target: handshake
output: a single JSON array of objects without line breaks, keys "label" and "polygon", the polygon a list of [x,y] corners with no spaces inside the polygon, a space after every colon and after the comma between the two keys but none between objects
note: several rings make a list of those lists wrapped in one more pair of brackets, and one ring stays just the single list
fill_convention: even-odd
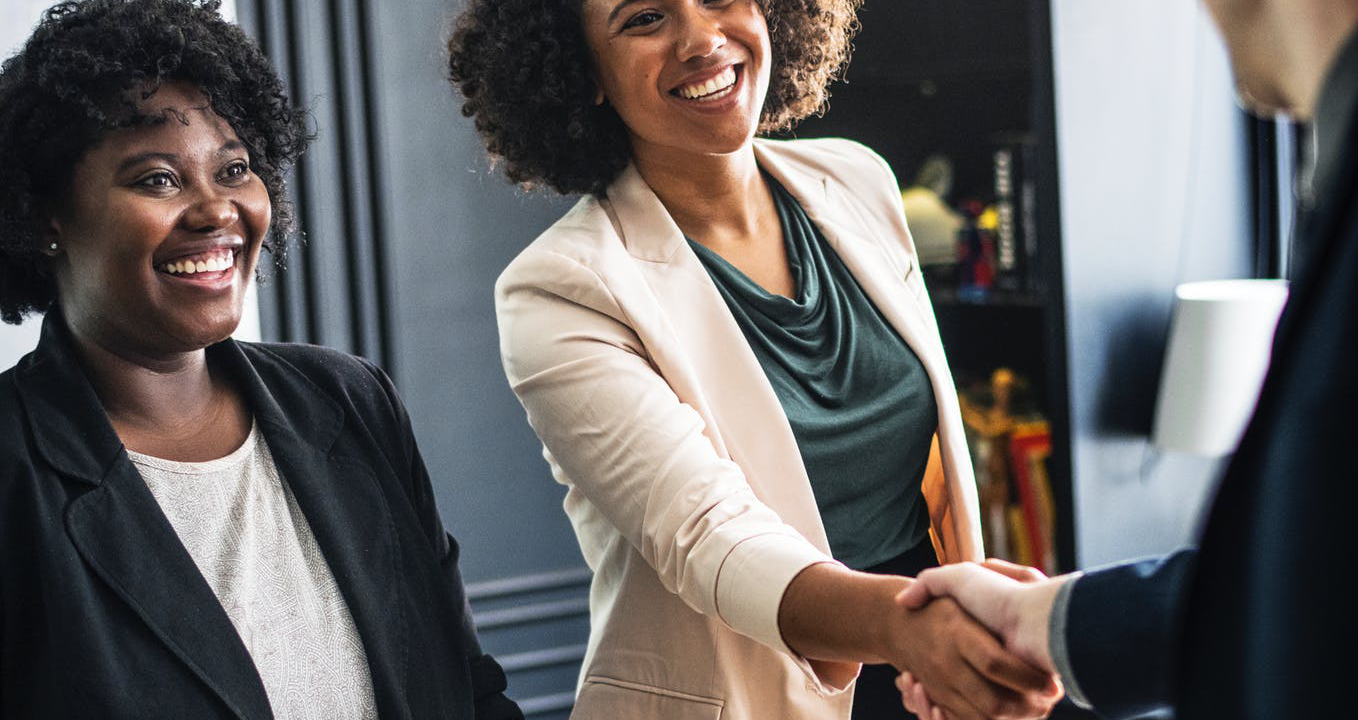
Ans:
[{"label": "handshake", "polygon": [[[923,720],[1045,717],[1064,693],[1051,652],[1050,631],[1053,610],[1062,586],[1076,578],[1075,574],[1049,578],[1032,568],[994,559],[979,563],[962,563],[926,570],[895,598],[898,605],[905,609],[919,611],[934,602],[950,600],[995,637],[1007,652],[978,654],[976,662],[967,657],[972,672],[947,674],[942,667],[918,666],[915,672],[902,672],[896,681],[905,707]],[[969,638],[960,635],[958,644],[965,644]]]}]

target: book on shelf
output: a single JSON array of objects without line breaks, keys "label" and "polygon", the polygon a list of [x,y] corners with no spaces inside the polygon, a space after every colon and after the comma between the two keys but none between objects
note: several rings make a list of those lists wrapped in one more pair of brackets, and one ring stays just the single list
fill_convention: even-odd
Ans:
[{"label": "book on shelf", "polygon": [[1054,505],[1044,463],[1051,450],[1051,439],[1048,424],[1044,421],[1017,424],[1011,432],[1009,443],[1009,460],[1012,466],[1012,478],[1031,550],[1031,560],[1028,564],[1050,574],[1055,573],[1056,565],[1054,555]]},{"label": "book on shelf", "polygon": [[963,418],[976,472],[984,541],[988,554],[1035,567],[1050,574],[1059,566],[1055,550],[1055,510],[1046,461],[1051,452],[1050,425],[1033,409],[1015,412],[1012,404],[1016,389],[1023,381],[1008,369],[994,371],[989,385],[975,386],[960,394]]},{"label": "book on shelf", "polygon": [[1038,292],[1040,284],[1037,279],[1037,235],[1035,221],[1036,189],[1032,174],[1034,145],[1031,137],[1024,134],[1005,134],[997,137],[993,155],[993,186],[997,219],[995,235],[995,287],[1000,290],[1014,292]]}]

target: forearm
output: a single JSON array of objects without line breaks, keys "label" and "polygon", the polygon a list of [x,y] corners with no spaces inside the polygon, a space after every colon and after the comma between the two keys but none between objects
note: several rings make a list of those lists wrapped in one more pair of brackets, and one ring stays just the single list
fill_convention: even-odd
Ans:
[{"label": "forearm", "polygon": [[1051,677],[1005,652],[996,639],[946,597],[915,610],[897,603],[897,595],[918,581],[909,578],[860,574],[832,564],[819,564],[806,568],[789,584],[778,612],[779,625],[787,645],[803,656],[829,662],[887,663],[916,675],[937,691],[933,699],[957,718],[1027,718],[1047,715],[1060,692]]},{"label": "forearm", "polygon": [[895,596],[913,581],[904,577],[872,575],[853,571],[833,563],[820,563],[808,567],[796,576],[785,591],[778,613],[779,627],[788,646],[804,657],[827,661],[881,663],[890,662],[889,638],[894,634],[889,626],[901,614],[894,602]]}]

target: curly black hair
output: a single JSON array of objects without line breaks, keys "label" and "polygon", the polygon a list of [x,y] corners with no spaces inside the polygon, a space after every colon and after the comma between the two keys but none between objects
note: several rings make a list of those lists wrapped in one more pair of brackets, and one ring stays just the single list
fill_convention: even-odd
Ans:
[{"label": "curly black hair", "polygon": [[[503,162],[509,180],[528,186],[543,183],[563,194],[601,192],[631,160],[624,122],[608,104],[596,105],[591,57],[584,37],[579,0],[470,0],[467,8],[453,22],[448,41],[448,79],[463,95],[462,115],[473,118],[492,158]],[[830,81],[840,76],[848,61],[852,39],[858,28],[857,11],[863,0],[758,0],[768,23],[773,61],[770,83],[758,130],[766,133],[789,129],[802,119],[825,111]]]},{"label": "curly black hair", "polygon": [[68,197],[74,165],[110,130],[155,120],[140,115],[137,105],[168,81],[186,81],[202,91],[217,114],[228,121],[249,151],[251,169],[263,180],[274,208],[274,220],[264,247],[280,259],[295,228],[291,208],[285,197],[285,173],[311,140],[302,111],[292,106],[280,79],[257,45],[236,26],[219,17],[219,0],[80,0],[58,4],[48,10],[22,49],[0,66],[0,319],[17,325],[28,312],[44,312],[57,295],[48,257],[40,251],[42,214]]}]

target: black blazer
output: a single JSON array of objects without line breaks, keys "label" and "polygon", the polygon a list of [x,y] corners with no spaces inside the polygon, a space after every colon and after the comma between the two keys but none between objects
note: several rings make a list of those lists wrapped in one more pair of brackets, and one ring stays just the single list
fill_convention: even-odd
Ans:
[{"label": "black blazer", "polygon": [[[1335,171],[1298,227],[1294,257],[1302,257],[1275,339],[1272,362],[1255,412],[1211,506],[1199,552],[1183,552],[1163,561],[1111,568],[1089,574],[1074,585],[1067,624],[1068,646],[1076,679],[1105,718],[1132,717],[1151,709],[1173,705],[1180,720],[1199,718],[1353,718],[1354,653],[1358,648],[1358,573],[1352,565],[1358,554],[1358,111],[1329,128],[1342,142],[1322,149]],[[1358,88],[1358,39],[1351,37],[1335,77],[1349,93]]]},{"label": "black blazer", "polygon": [[[0,716],[7,718],[170,718],[262,720],[272,717],[263,685],[233,626],[125,452],[81,367],[58,309],[45,318],[38,348],[0,377],[0,633]],[[443,531],[428,478],[402,405],[385,374],[363,360],[318,347],[226,341],[208,349],[211,360],[235,375],[280,472],[297,498],[351,612],[367,654],[378,710],[382,720],[440,718],[522,718],[521,712],[503,694],[506,678],[498,664],[479,649],[457,568],[458,545]]]}]

